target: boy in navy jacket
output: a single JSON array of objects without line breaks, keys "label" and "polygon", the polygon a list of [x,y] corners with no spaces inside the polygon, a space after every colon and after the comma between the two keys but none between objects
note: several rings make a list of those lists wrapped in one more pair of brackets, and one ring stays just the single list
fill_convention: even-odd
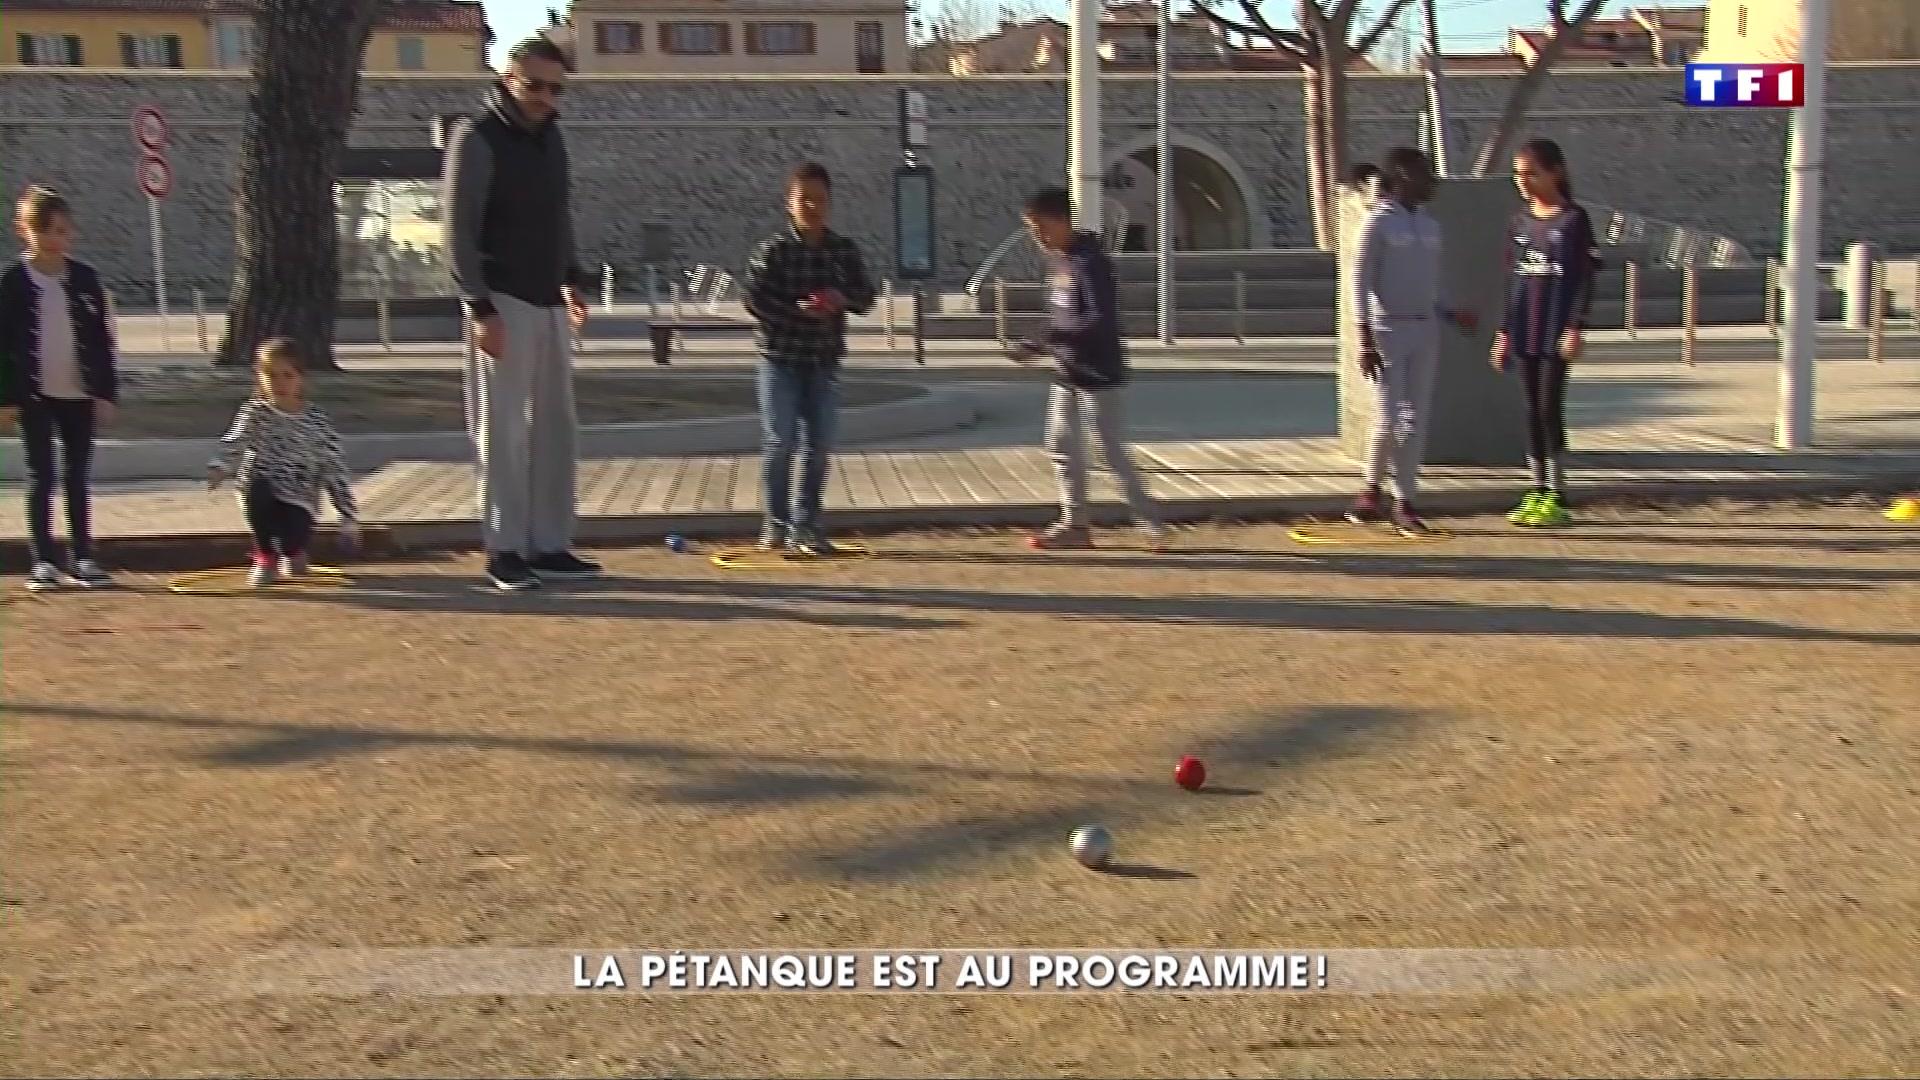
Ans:
[{"label": "boy in navy jacket", "polygon": [[[28,476],[27,506],[32,564],[27,583],[29,590],[46,591],[68,584],[95,588],[112,582],[92,557],[90,526],[90,466],[97,427],[111,418],[118,393],[114,344],[104,291],[93,268],[69,257],[74,229],[70,203],[53,189],[35,185],[22,196],[17,209],[17,229],[26,247],[20,259],[0,271],[0,419],[19,424]],[[54,446],[57,437],[61,451],[58,475],[65,499],[69,536],[69,559],[57,563],[51,523],[56,472]]]},{"label": "boy in navy jacket", "polygon": [[1166,536],[1157,505],[1145,489],[1126,440],[1120,393],[1129,375],[1118,312],[1117,285],[1113,263],[1101,246],[1100,236],[1073,228],[1071,196],[1063,189],[1049,188],[1030,198],[1023,217],[1032,236],[1051,257],[1048,297],[1050,325],[1044,342],[1023,342],[1015,354],[1021,361],[1050,353],[1055,360],[1056,378],[1050,397],[1045,439],[1059,481],[1061,517],[1029,541],[1037,550],[1092,547],[1086,512],[1088,467],[1081,425],[1091,426],[1109,468],[1120,485],[1134,520],[1145,530],[1150,548],[1163,549]]}]

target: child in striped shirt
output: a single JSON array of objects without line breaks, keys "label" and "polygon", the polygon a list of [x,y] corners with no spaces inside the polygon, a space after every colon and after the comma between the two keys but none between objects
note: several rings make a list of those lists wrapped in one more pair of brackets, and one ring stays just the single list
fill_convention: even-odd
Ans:
[{"label": "child in striped shirt", "polygon": [[209,463],[209,487],[218,487],[232,471],[255,544],[249,584],[259,587],[272,584],[282,576],[303,577],[309,572],[309,545],[323,491],[341,518],[341,542],[350,549],[358,545],[358,516],[340,436],[325,414],[304,399],[304,362],[293,339],[282,337],[262,343],[256,357],[258,392],[244,404],[223,441],[222,452]]}]

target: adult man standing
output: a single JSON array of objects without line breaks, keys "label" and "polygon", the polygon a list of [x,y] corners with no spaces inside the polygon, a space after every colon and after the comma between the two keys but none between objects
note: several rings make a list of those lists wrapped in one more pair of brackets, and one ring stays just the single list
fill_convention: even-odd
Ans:
[{"label": "adult man standing", "polygon": [[512,591],[537,588],[543,580],[593,577],[601,567],[570,552],[575,524],[576,423],[571,366],[572,338],[586,318],[571,215],[569,165],[555,110],[569,70],[564,53],[549,40],[533,37],[510,50],[506,74],[489,90],[482,112],[458,132],[448,148],[445,182],[446,240],[454,278],[469,318],[478,356],[468,375],[469,426],[476,443],[487,575],[497,588]]}]

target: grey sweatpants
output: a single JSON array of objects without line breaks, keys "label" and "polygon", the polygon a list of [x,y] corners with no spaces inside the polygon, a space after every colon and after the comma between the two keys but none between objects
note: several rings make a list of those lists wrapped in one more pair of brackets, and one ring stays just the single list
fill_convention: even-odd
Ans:
[{"label": "grey sweatpants", "polygon": [[1429,429],[1428,412],[1431,406],[1439,364],[1440,324],[1436,320],[1398,321],[1374,328],[1374,339],[1384,364],[1375,382],[1376,412],[1364,477],[1369,488],[1380,488],[1390,469],[1395,497],[1410,503],[1417,498],[1419,477]]},{"label": "grey sweatpants", "polygon": [[569,550],[575,524],[576,422],[571,363],[571,331],[564,306],[540,307],[497,293],[492,298],[506,330],[502,356],[494,357],[474,349],[466,382],[469,429],[476,448],[480,513],[486,550],[491,554],[518,553],[524,556]]},{"label": "grey sweatpants", "polygon": [[1120,485],[1135,523],[1150,526],[1161,525],[1158,507],[1145,488],[1128,446],[1120,390],[1084,390],[1057,384],[1052,387],[1046,422],[1044,445],[1051,456],[1059,486],[1062,523],[1071,526],[1085,526],[1089,464],[1083,426],[1091,428],[1108,468]]}]

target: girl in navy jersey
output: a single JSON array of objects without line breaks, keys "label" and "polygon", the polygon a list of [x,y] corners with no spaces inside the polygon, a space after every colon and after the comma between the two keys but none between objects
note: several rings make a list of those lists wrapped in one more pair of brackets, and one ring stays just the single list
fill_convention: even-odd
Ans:
[{"label": "girl in navy jersey", "polygon": [[1508,255],[1510,283],[1503,327],[1495,340],[1491,363],[1502,372],[1518,366],[1528,402],[1531,489],[1508,517],[1516,525],[1552,527],[1569,523],[1564,497],[1566,440],[1565,403],[1569,363],[1580,356],[1600,254],[1589,216],[1573,199],[1571,181],[1562,148],[1550,140],[1536,139],[1521,147],[1514,160],[1514,178],[1525,203],[1512,219]]}]

